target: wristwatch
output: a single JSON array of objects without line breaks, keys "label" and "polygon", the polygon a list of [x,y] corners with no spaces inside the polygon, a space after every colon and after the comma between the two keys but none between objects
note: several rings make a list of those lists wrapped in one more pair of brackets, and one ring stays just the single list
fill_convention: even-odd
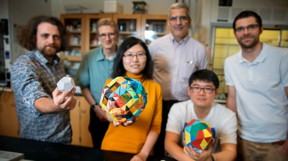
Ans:
[{"label": "wristwatch", "polygon": [[98,104],[97,101],[96,103],[90,106],[90,108],[95,109]]}]

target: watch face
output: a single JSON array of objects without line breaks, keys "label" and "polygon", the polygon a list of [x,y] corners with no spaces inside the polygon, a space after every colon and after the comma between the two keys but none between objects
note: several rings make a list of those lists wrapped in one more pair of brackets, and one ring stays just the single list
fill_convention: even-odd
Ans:
[{"label": "watch face", "polygon": [[94,104],[90,106],[93,110],[96,106],[97,104],[97,103]]}]

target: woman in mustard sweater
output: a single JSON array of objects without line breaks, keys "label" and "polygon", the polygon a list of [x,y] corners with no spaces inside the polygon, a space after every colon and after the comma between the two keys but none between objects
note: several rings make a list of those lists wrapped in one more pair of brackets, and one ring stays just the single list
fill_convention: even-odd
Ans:
[{"label": "woman in mustard sweater", "polygon": [[[105,157],[105,161],[146,161],[154,146],[160,132],[162,116],[162,95],[160,85],[153,81],[152,80],[152,75],[153,69],[151,57],[148,49],[145,43],[139,39],[132,37],[125,40],[121,45],[118,50],[113,69],[112,77],[123,76],[127,76],[142,82],[147,94],[147,103],[145,108],[134,123],[128,126],[119,126],[115,127],[111,122],[103,140],[101,148],[104,152]],[[111,79],[106,81],[105,86],[111,81]]]}]

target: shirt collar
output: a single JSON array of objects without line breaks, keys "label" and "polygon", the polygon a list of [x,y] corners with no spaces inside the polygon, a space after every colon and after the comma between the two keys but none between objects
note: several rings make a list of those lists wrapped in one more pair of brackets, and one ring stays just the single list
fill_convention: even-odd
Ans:
[{"label": "shirt collar", "polygon": [[[40,51],[36,50],[34,53],[37,60],[44,64],[48,64],[49,62],[43,55]],[[54,65],[58,63],[60,60],[60,59],[56,54],[53,60],[53,63]]]},{"label": "shirt collar", "polygon": [[103,51],[102,45],[99,50],[101,51],[101,54],[97,54],[96,60],[99,61],[106,59],[105,58]]},{"label": "shirt collar", "polygon": [[169,39],[174,43],[180,44],[185,43],[189,40],[189,34],[188,34],[182,39],[178,42],[174,39],[173,35],[170,33],[169,35]]},{"label": "shirt collar", "polygon": [[[103,47],[102,46],[98,48],[101,48],[99,49],[101,52],[101,54],[97,54],[96,59],[97,61],[101,61],[105,60],[105,56],[103,52]],[[116,55],[115,56],[111,61],[113,61],[115,59]],[[116,47],[116,49],[117,49],[117,48]],[[107,60],[108,60],[108,59],[107,58]]]},{"label": "shirt collar", "polygon": [[252,64],[256,64],[264,62],[264,61],[266,58],[265,49],[266,51],[266,44],[265,46],[264,42],[261,50],[260,53],[254,61],[252,62],[247,61],[242,55],[242,50],[240,50],[239,58],[239,62],[242,63],[246,63],[244,62]]}]

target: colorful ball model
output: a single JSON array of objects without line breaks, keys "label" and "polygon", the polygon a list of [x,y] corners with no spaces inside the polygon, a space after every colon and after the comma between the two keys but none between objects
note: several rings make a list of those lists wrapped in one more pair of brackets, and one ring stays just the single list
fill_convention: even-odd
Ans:
[{"label": "colorful ball model", "polygon": [[125,77],[117,77],[114,79],[106,86],[103,89],[100,101],[100,105],[109,115],[114,121],[117,121],[121,123],[126,121],[129,120],[133,120],[134,117],[138,117],[140,114],[144,109],[147,102],[147,99],[146,92],[140,81],[138,81],[129,77],[123,76]]},{"label": "colorful ball model", "polygon": [[187,146],[191,146],[193,147],[195,151],[200,153],[204,150],[206,149],[210,142],[213,138],[213,133],[210,127],[210,124],[207,122],[196,120],[192,120],[187,124],[185,125],[184,130],[184,141]]}]

